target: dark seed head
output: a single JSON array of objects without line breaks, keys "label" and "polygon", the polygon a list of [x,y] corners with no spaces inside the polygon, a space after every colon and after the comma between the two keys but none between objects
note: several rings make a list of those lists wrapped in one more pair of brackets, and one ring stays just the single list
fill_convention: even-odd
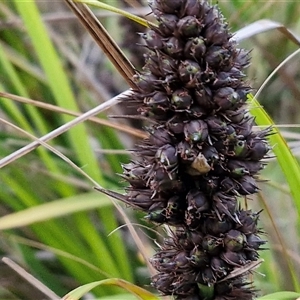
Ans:
[{"label": "dark seed head", "polygon": [[178,161],[176,148],[169,144],[168,144],[159,148],[156,153],[155,157],[158,162],[167,170],[171,170],[175,168],[177,165],[177,163]]},{"label": "dark seed head", "polygon": [[247,243],[248,247],[249,247],[255,250],[259,250],[261,245],[265,244],[267,242],[263,240],[257,235],[255,234],[251,234],[247,236]]},{"label": "dark seed head", "polygon": [[256,160],[257,161],[261,159],[269,152],[270,148],[265,139],[256,138],[252,139],[250,137],[247,141],[247,143],[249,150],[249,156],[252,160]]},{"label": "dark seed head", "polygon": [[142,36],[146,43],[149,48],[154,50],[158,49],[162,49],[163,47],[163,45],[162,36],[157,33],[157,32],[153,30],[149,30],[147,33],[143,33]]},{"label": "dark seed head", "polygon": [[163,146],[166,144],[170,144],[172,141],[171,135],[170,134],[166,129],[162,128],[156,128],[158,129],[153,129],[150,131],[150,135],[149,140],[150,144],[155,145],[159,147]]},{"label": "dark seed head", "polygon": [[209,259],[207,255],[204,251],[201,250],[196,247],[191,251],[191,252],[189,256],[189,260],[191,264],[199,268],[201,268],[207,265],[209,261]]},{"label": "dark seed head", "polygon": [[159,14],[157,18],[159,24],[158,24],[160,32],[166,36],[170,36],[175,31],[177,26],[178,18],[176,15],[172,14]]},{"label": "dark seed head", "polygon": [[256,193],[259,189],[254,178],[252,176],[246,175],[242,177],[238,180],[238,182],[239,186],[238,191],[241,195],[247,195]]},{"label": "dark seed head", "polygon": [[235,107],[238,102],[239,102],[240,98],[237,92],[233,89],[229,87],[224,87],[226,88],[222,88],[217,91],[214,97],[214,100],[221,110],[227,110],[232,108]]},{"label": "dark seed head", "polygon": [[[227,49],[222,48],[224,47],[218,46],[213,46],[209,47],[205,57],[206,62],[213,68],[218,68],[218,69],[228,65],[232,56],[230,51]],[[229,77],[228,74],[227,77]]]},{"label": "dark seed head", "polygon": [[223,245],[222,239],[220,239],[210,235],[208,235],[204,237],[202,242],[202,246],[205,251],[207,251],[208,254],[213,255],[218,255],[222,248],[222,243]]},{"label": "dark seed head", "polygon": [[217,117],[213,116],[209,117],[206,120],[210,134],[214,135],[218,137],[225,137],[227,133],[227,129],[228,127],[226,122]]},{"label": "dark seed head", "polygon": [[244,234],[237,230],[230,230],[226,235],[224,241],[226,249],[236,252],[242,250],[246,241],[246,238]]},{"label": "dark seed head", "polygon": [[148,213],[145,217],[147,219],[152,222],[158,223],[160,224],[166,222],[165,207],[163,207],[163,204],[158,204],[156,203],[149,208],[149,212]]},{"label": "dark seed head", "polygon": [[146,181],[145,179],[148,172],[150,166],[146,166],[140,165],[134,163],[130,163],[128,164],[123,164],[122,166],[123,170],[123,174],[120,176],[126,180],[135,188],[141,189],[146,187]]},{"label": "dark seed head", "polygon": [[221,254],[221,258],[228,264],[232,266],[236,266],[238,267],[246,264],[247,263],[247,259],[246,255],[242,252],[235,252],[228,250],[227,251]]},{"label": "dark seed head", "polygon": [[150,93],[154,91],[155,91],[155,84],[157,81],[157,77],[150,73],[148,74],[138,74],[134,75],[133,80],[137,87],[141,90],[146,93]]},{"label": "dark seed head", "polygon": [[190,108],[190,107],[192,103],[192,98],[189,94],[187,90],[182,89],[178,89],[172,94],[171,101],[175,110],[177,111],[181,111]]},{"label": "dark seed head", "polygon": [[202,27],[201,25],[202,25],[196,17],[189,15],[185,17],[184,17],[179,20],[177,24],[178,30],[179,33],[185,37],[191,37],[198,36],[201,31]]},{"label": "dark seed head", "polygon": [[221,234],[221,233],[225,233],[229,231],[232,227],[232,221],[228,220],[229,219],[224,218],[221,220],[217,219],[219,218],[213,217],[215,218],[208,218],[205,223],[206,227],[206,231],[207,230],[209,234],[217,236]]},{"label": "dark seed head", "polygon": [[194,16],[200,19],[202,19],[209,9],[209,6],[207,2],[206,1],[198,0],[190,0],[188,1],[182,1],[184,2],[184,6],[182,8],[181,15],[185,15]]},{"label": "dark seed head", "polygon": [[183,133],[184,127],[184,122],[182,118],[181,114],[177,114],[167,122],[167,126],[169,130],[175,134],[179,134]]},{"label": "dark seed head", "polygon": [[162,12],[174,14],[176,11],[180,10],[182,4],[182,0],[157,0],[154,2],[156,5],[152,7],[155,8]]},{"label": "dark seed head", "polygon": [[214,19],[211,24],[205,29],[205,33],[204,34],[209,44],[214,45],[221,45],[227,43],[231,36],[232,35],[228,34],[227,25],[219,22],[219,18]]},{"label": "dark seed head", "polygon": [[183,42],[179,39],[175,37],[171,37],[165,42],[164,47],[165,52],[169,55],[174,58],[180,58],[184,49],[184,47]]},{"label": "dark seed head", "polygon": [[194,79],[195,81],[195,77],[201,70],[199,65],[197,62],[190,60],[184,60],[186,61],[182,61],[180,65],[178,70],[180,79],[185,83],[188,83],[193,81]]},{"label": "dark seed head", "polygon": [[198,213],[206,211],[209,207],[210,206],[208,200],[204,194],[199,190],[195,189],[193,189],[187,194],[186,198],[188,205],[187,210],[189,211],[193,210],[193,213],[198,214]]},{"label": "dark seed head", "polygon": [[144,98],[144,103],[148,106],[155,109],[158,108],[162,108],[160,109],[165,110],[168,108],[169,102],[168,96],[165,93],[158,91],[152,95]]},{"label": "dark seed head", "polygon": [[184,130],[185,137],[188,142],[191,142],[196,143],[204,141],[207,138],[208,134],[208,130],[206,122],[205,122],[201,120],[193,120],[185,125]]},{"label": "dark seed head", "polygon": [[142,189],[140,190],[132,190],[127,193],[128,204],[129,203],[133,203],[131,204],[135,207],[139,207],[142,210],[146,211],[150,208],[153,203],[152,198],[151,200],[152,192],[147,189]]},{"label": "dark seed head", "polygon": [[257,233],[258,229],[257,230],[258,214],[255,214],[250,211],[243,211],[245,210],[241,211],[239,215],[239,219],[241,224],[238,226],[238,230],[242,232],[247,235],[254,233]]},{"label": "dark seed head", "polygon": [[207,285],[210,286],[214,284],[217,280],[217,279],[212,269],[210,268],[206,268],[202,271],[201,272],[202,280],[203,280],[202,282]]},{"label": "dark seed head", "polygon": [[227,263],[218,257],[213,257],[211,260],[210,264],[211,268],[215,273],[218,278],[221,278],[227,275],[227,274],[230,269]]},{"label": "dark seed head", "polygon": [[211,109],[213,106],[214,105],[212,95],[210,90],[206,89],[197,89],[195,92],[195,99],[198,104],[202,107],[206,108],[207,109]]},{"label": "dark seed head", "polygon": [[185,47],[184,50],[185,57],[190,58],[192,58],[199,62],[202,60],[204,55],[206,51],[206,45],[204,39],[201,37],[195,37],[187,42]]}]

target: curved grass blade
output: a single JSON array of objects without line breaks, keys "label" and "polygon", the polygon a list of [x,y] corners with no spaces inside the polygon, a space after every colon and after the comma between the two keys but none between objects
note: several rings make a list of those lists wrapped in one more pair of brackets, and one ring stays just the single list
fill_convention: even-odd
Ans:
[{"label": "curved grass blade", "polygon": [[[41,16],[35,1],[30,1],[25,3],[15,0],[13,2],[23,20],[26,29],[38,58],[48,80],[50,89],[55,100],[58,105],[67,109],[78,111],[78,106],[68,78],[63,67],[59,57],[49,37],[45,25],[42,21]],[[86,128],[83,124],[71,130],[67,133],[71,144],[81,164],[86,166],[85,171],[99,182],[103,182],[103,175],[99,169],[94,167],[98,162],[89,142]],[[62,116],[63,122],[68,122],[71,118],[68,116]]]},{"label": "curved grass blade", "polygon": [[94,0],[76,0],[73,2],[85,3],[85,4],[100,8],[116,13],[134,21],[135,22],[145,27],[149,27],[149,25],[155,27],[157,26],[153,23],[149,22],[143,18],[137,16],[126,11],[113,6],[109,5],[105,3]]},{"label": "curved grass blade", "polygon": [[115,295],[104,297],[98,298],[94,300],[121,300],[119,299],[126,300],[136,300],[136,297],[134,295],[130,294],[118,294],[120,295]]},{"label": "curved grass blade", "polygon": [[14,243],[28,246],[28,247],[46,251],[55,254],[56,256],[64,258],[77,263],[89,269],[89,271],[94,271],[103,276],[107,278],[109,278],[113,275],[104,271],[98,267],[94,264],[87,261],[87,260],[75,255],[71,254],[70,252],[64,251],[56,247],[52,247],[42,243],[32,240],[20,236],[4,233],[6,234],[3,234],[2,238],[6,238]]},{"label": "curved grass blade", "polygon": [[[273,134],[269,136],[269,141],[277,158],[279,164],[289,186],[298,215],[298,224],[300,219],[300,184],[299,186],[300,179],[300,167],[295,157],[292,153],[289,147],[269,115],[267,113],[260,105],[258,101],[252,95],[248,95],[249,102],[251,103],[251,114],[255,116],[255,120],[258,125],[265,126],[273,126]],[[290,268],[291,273],[294,287],[296,291],[300,291],[300,285],[296,274],[293,269]]]},{"label": "curved grass blade", "polygon": [[300,294],[295,292],[285,291],[281,292],[279,292],[266,295],[262,297],[260,297],[256,300],[300,300]]},{"label": "curved grass blade", "polygon": [[118,286],[128,291],[137,297],[137,299],[144,300],[159,300],[159,298],[153,294],[144,289],[137,286],[127,281],[116,278],[111,278],[86,284],[86,285],[81,286],[70,292],[61,299],[64,300],[78,300],[83,296],[94,288],[99,286],[106,285],[113,285]]},{"label": "curved grass blade", "polygon": [[235,33],[234,38],[238,41],[240,41],[251,37],[266,31],[276,29],[282,33],[290,40],[299,46],[300,46],[300,36],[297,35],[281,23],[266,19],[264,19],[252,23],[247,26],[246,26],[239,30]]},{"label": "curved grass blade", "polygon": [[251,113],[255,118],[257,124],[263,126],[272,126],[275,134],[271,135],[269,138],[269,140],[282,170],[288,183],[291,193],[293,197],[295,206],[296,206],[299,217],[300,219],[300,167],[297,160],[291,151],[285,140],[270,117],[264,109],[260,105],[258,101],[251,95],[248,97],[252,107],[251,109]]},{"label": "curved grass blade", "polygon": [[43,204],[25,209],[21,211],[9,214],[1,217],[0,222],[0,230],[9,229],[25,226],[39,222],[59,217],[68,215],[74,213],[112,205],[112,203],[107,197],[103,197],[100,200],[99,193],[92,192],[53,201]]}]

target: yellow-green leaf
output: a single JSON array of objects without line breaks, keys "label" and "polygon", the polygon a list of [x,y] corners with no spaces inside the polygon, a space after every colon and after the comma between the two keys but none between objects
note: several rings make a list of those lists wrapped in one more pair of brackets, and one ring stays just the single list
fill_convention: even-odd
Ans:
[{"label": "yellow-green leaf", "polygon": [[70,292],[61,299],[64,300],[78,300],[83,296],[94,288],[103,285],[115,285],[120,287],[126,290],[137,297],[137,299],[146,300],[159,300],[159,298],[153,294],[144,289],[124,280],[116,278],[110,278],[112,279],[107,279],[99,281],[89,283],[81,286]]},{"label": "yellow-green leaf", "polygon": [[285,291],[281,292],[278,292],[266,295],[257,299],[258,300],[300,300],[300,294],[295,292]]},{"label": "yellow-green leaf", "polygon": [[145,27],[149,27],[149,23],[150,24],[155,27],[156,27],[156,25],[151,23],[144,19],[128,12],[124,10],[118,8],[96,0],[75,0],[75,2],[85,3],[86,4],[100,8],[119,14],[127,18],[132,20],[137,23]]},{"label": "yellow-green leaf", "polygon": [[248,96],[249,100],[252,106],[251,113],[255,118],[257,124],[260,125],[273,126],[274,134],[269,137],[270,142],[279,164],[284,174],[289,186],[292,195],[294,200],[295,205],[297,208],[298,214],[300,217],[300,167],[297,160],[291,151],[285,140],[270,117],[267,113],[261,106],[257,100],[251,95]]},{"label": "yellow-green leaf", "polygon": [[78,195],[71,197],[58,200],[25,209],[24,210],[7,215],[0,218],[0,230],[9,229],[29,225],[38,222],[67,215],[81,211],[84,211],[101,207],[111,205],[111,201],[106,197],[96,192],[87,193]]}]

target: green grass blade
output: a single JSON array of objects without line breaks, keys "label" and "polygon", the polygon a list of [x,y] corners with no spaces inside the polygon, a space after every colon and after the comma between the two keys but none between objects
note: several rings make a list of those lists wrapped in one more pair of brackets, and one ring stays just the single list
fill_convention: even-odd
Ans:
[{"label": "green grass blade", "polygon": [[121,9],[118,9],[118,8],[99,1],[91,0],[75,0],[75,2],[77,2],[84,3],[89,5],[107,10],[121,15],[127,18],[132,20],[137,23],[145,27],[149,27],[149,23],[150,24],[155,27],[156,27],[156,25],[152,23],[151,23],[146,20],[142,18],[127,12]]},{"label": "green grass blade", "polygon": [[[9,229],[30,225],[39,222],[51,219],[68,215],[77,212],[98,208],[112,205],[111,201],[106,197],[102,197],[98,193],[92,192],[78,195],[67,198],[61,199],[47,203],[27,208],[21,211],[17,212],[1,217],[0,222],[0,230]],[[29,200],[31,198],[29,194],[25,194]],[[21,193],[25,193],[25,189],[19,192]]]},{"label": "green grass blade", "polygon": [[[44,134],[48,131],[48,127],[40,114],[36,108],[32,106],[26,106],[25,108],[28,112],[30,116],[31,122],[30,122],[24,117],[24,113],[20,110],[16,103],[9,102],[5,99],[1,98],[0,99],[4,99],[1,102],[1,106],[6,110],[7,114],[11,117],[25,130],[31,133],[35,130],[40,132]],[[22,96],[27,97],[29,96],[28,92],[24,84],[13,66],[10,62],[0,44],[0,63],[2,72],[4,73],[9,80],[10,85],[11,85],[15,92]],[[56,166],[50,156],[46,149],[41,148],[37,150],[42,160],[49,170],[54,173],[60,173],[59,169]],[[63,194],[61,195],[70,195],[72,188],[62,182],[58,182],[55,188]],[[0,86],[1,90],[5,90],[4,83]]]},{"label": "green grass blade", "polygon": [[288,291],[283,291],[285,292],[281,292],[273,293],[268,295],[262,296],[264,297],[260,297],[256,300],[295,300],[299,299],[300,295],[299,293],[292,292]]},{"label": "green grass blade", "polygon": [[[56,52],[50,39],[37,7],[34,1],[24,3],[17,0],[13,0],[18,11],[24,22],[24,24],[30,37],[41,64],[47,77],[51,91],[54,97],[56,103],[60,106],[71,110],[78,111],[76,101],[69,82],[62,65],[59,57]],[[73,147],[82,166],[85,166],[85,171],[96,180],[100,183],[102,182],[102,176],[100,171],[97,167],[97,161],[93,152],[90,146],[86,129],[84,125],[80,124],[68,132],[68,136]],[[64,122],[71,120],[71,117],[67,116],[61,116]]]},{"label": "green grass blade", "polygon": [[69,293],[62,298],[62,300],[78,300],[83,296],[94,288],[99,286],[106,285],[115,285],[120,287],[128,291],[137,297],[137,299],[144,300],[159,300],[159,298],[153,294],[129,282],[116,278],[110,278],[112,279],[101,280],[103,281],[92,282],[83,286],[81,286],[74,290]]},{"label": "green grass blade", "polygon": [[253,96],[249,96],[249,100],[251,105],[251,113],[255,118],[257,125],[264,126],[273,126],[273,130],[275,134],[271,135],[269,138],[270,143],[276,156],[278,161],[287,181],[292,195],[294,200],[294,203],[297,209],[299,217],[300,219],[300,167],[297,160],[291,151],[285,140],[270,117],[265,110],[261,107],[259,103]]},{"label": "green grass blade", "polygon": [[[264,109],[260,105],[258,101],[251,95],[249,95],[248,99],[251,105],[251,113],[255,118],[257,125],[264,126],[273,126],[274,134],[269,136],[269,141],[271,145],[276,156],[278,162],[283,172],[290,189],[294,202],[296,208],[298,213],[298,224],[300,219],[300,167],[295,157],[292,153],[290,149],[285,140],[270,117]],[[289,266],[293,279],[294,287],[296,291],[300,291],[300,286],[294,266],[290,262],[288,268]]]}]

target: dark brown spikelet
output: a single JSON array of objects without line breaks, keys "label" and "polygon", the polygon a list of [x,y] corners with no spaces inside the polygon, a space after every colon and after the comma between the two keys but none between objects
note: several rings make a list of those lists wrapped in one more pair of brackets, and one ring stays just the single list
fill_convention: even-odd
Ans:
[{"label": "dark brown spikelet", "polygon": [[249,64],[249,56],[247,51],[238,48],[229,31],[228,26],[218,8],[203,0],[153,0],[150,5],[159,26],[152,28],[142,36],[146,43],[145,65],[142,72],[135,75],[134,80],[136,88],[126,101],[137,104],[139,113],[150,120],[148,128],[149,137],[139,144],[134,152],[135,160],[123,166],[123,178],[130,184],[125,195],[112,195],[137,209],[144,211],[148,220],[160,224],[175,226],[172,236],[167,237],[151,261],[158,272],[152,279],[152,285],[164,295],[172,295],[177,299],[197,299],[224,300],[235,299],[252,300],[256,293],[244,279],[258,259],[258,253],[265,241],[261,239],[257,224],[259,215],[249,210],[241,209],[238,198],[258,192],[257,175],[265,164],[263,160],[270,149],[266,140],[271,131],[267,129],[260,131],[253,131],[254,120],[248,112],[246,104],[247,94],[252,90],[246,81],[243,71]]}]

